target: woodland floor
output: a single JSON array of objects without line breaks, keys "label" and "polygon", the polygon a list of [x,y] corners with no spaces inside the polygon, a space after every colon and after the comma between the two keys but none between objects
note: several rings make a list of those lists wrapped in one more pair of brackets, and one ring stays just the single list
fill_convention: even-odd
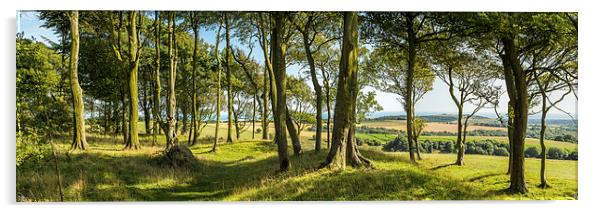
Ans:
[{"label": "woodland floor", "polygon": [[[297,157],[291,155],[291,171],[284,173],[276,173],[277,165],[276,145],[268,141],[244,139],[232,144],[219,144],[218,153],[210,153],[211,144],[207,141],[191,148],[199,161],[198,169],[173,169],[157,165],[150,159],[163,149],[163,145],[151,146],[149,136],[142,135],[142,150],[124,151],[117,137],[90,135],[88,140],[90,145],[89,150],[71,152],[67,156],[68,139],[56,140],[59,150],[59,164],[66,201],[174,201],[215,200],[237,201],[258,200],[459,200],[552,199],[577,199],[577,161],[559,160],[547,160],[547,176],[552,188],[542,189],[537,187],[539,180],[539,159],[526,159],[526,175],[529,193],[524,195],[507,194],[505,190],[509,184],[509,176],[505,174],[507,157],[476,155],[465,155],[466,165],[462,167],[451,165],[455,158],[455,154],[425,154],[417,166],[410,164],[406,152],[389,153],[381,151],[380,147],[361,146],[360,151],[375,163],[375,169],[348,169],[341,171],[315,170],[325,157],[327,150],[316,153],[312,150],[314,141],[302,136],[304,153]],[[17,201],[60,201],[53,161],[44,160],[35,164],[26,164],[17,169]],[[246,132],[241,138],[250,138],[250,132]],[[187,141],[187,136],[182,135],[179,141]]]}]

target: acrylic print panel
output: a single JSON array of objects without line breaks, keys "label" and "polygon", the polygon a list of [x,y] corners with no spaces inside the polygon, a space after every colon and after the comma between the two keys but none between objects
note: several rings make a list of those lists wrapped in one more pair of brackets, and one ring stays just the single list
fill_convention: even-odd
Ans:
[{"label": "acrylic print panel", "polygon": [[44,10],[17,12],[16,59],[16,196],[18,202],[81,201],[329,201],[468,200],[577,200],[577,79],[577,13],[568,12],[532,13],[507,12],[294,12],[172,11],[60,11]]}]

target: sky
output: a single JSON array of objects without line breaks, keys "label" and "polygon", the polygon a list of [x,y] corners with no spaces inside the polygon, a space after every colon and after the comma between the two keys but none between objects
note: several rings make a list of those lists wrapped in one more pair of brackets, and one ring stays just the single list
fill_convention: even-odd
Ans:
[{"label": "sky", "polygon": [[[416,110],[417,114],[430,114],[447,113],[456,114],[457,110],[449,93],[447,85],[437,77],[433,85],[433,90],[427,93],[416,105]],[[56,42],[59,40],[52,30],[42,27],[43,22],[39,20],[36,12],[31,12],[23,11],[18,13],[17,22],[17,32],[24,32],[26,38],[34,38],[39,41],[47,43],[43,38],[44,37]],[[379,91],[371,87],[367,87],[363,91],[375,91],[377,95],[376,99],[383,108],[382,112],[374,113],[376,115],[404,114],[403,109],[398,101],[398,95]],[[576,118],[577,110],[577,100],[573,95],[569,95],[561,102],[557,106],[567,112]],[[307,77],[309,87],[312,87],[309,77],[305,76],[302,67],[298,65],[290,65],[287,69],[287,73],[290,75]],[[201,30],[201,38],[205,43],[214,44],[216,39],[216,31],[209,31]],[[263,64],[264,59],[260,47],[256,44],[253,51],[252,56],[258,63]],[[549,113],[549,119],[562,118],[570,118],[560,111],[556,109],[552,109]],[[490,117],[494,116],[494,110],[490,108],[481,109],[477,114]],[[470,113],[475,107],[468,103],[465,107],[464,113]],[[235,39],[232,40],[233,45],[245,48]],[[507,109],[504,104],[497,110],[504,113]],[[508,99],[505,94],[499,103],[507,103]],[[557,93],[552,93],[551,98],[557,98],[561,95]],[[222,40],[221,47],[226,46]]]}]

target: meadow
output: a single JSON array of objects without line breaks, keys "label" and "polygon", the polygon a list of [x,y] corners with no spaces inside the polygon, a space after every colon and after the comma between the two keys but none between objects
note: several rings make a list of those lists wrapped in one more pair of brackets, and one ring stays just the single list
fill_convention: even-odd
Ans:
[{"label": "meadow", "polygon": [[[312,134],[306,131],[302,136],[304,153],[300,156],[291,156],[291,171],[284,173],[278,173],[276,145],[269,141],[251,140],[251,131],[245,131],[241,136],[241,140],[231,144],[220,143],[218,153],[207,152],[211,149],[212,143],[206,140],[191,149],[198,161],[198,166],[194,168],[172,168],[159,165],[154,162],[155,157],[163,150],[163,145],[150,146],[151,136],[141,134],[142,150],[124,150],[119,137],[93,135],[89,137],[90,148],[85,151],[67,151],[70,143],[68,137],[55,139],[65,201],[179,201],[202,200],[206,201],[223,200],[230,201],[269,200],[464,200],[577,199],[577,161],[561,160],[548,160],[547,175],[551,188],[543,189],[536,187],[539,182],[539,159],[525,159],[527,183],[530,191],[525,195],[505,193],[509,183],[509,176],[505,174],[507,167],[507,157],[466,155],[466,165],[461,167],[453,165],[455,154],[423,154],[423,159],[416,165],[410,164],[407,152],[383,152],[380,147],[360,146],[360,152],[373,161],[375,169],[356,169],[348,168],[341,171],[315,170],[325,157],[327,149],[317,153],[312,150],[314,142],[307,136]],[[37,163],[27,163],[17,168],[17,201],[60,201],[60,196],[53,162],[49,158]],[[203,138],[213,133],[209,125],[203,132]],[[179,142],[186,142],[188,135],[180,135]],[[225,125],[220,128],[225,137]],[[159,136],[159,143],[164,141],[163,136]]]}]

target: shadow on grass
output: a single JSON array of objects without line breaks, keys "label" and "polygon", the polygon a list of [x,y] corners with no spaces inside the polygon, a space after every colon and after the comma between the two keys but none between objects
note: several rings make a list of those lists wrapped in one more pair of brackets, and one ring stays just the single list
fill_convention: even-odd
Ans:
[{"label": "shadow on grass", "polygon": [[454,163],[449,163],[451,164],[446,164],[438,166],[431,168],[432,171],[434,171],[445,168],[455,165]]},{"label": "shadow on grass", "polygon": [[[327,151],[315,152],[306,150],[302,156],[290,156],[291,170],[285,173],[277,173],[278,161],[273,143],[264,141],[242,146],[247,152],[234,159],[214,160],[208,156],[221,154],[201,152],[208,147],[196,147],[193,151],[200,160],[198,169],[173,169],[153,164],[148,152],[131,151],[117,156],[100,152],[72,152],[70,160],[61,154],[59,160],[66,200],[71,201],[177,201],[200,200],[383,200],[450,199],[485,199],[496,192],[484,191],[462,181],[441,177],[415,166],[411,166],[394,169],[351,169],[340,171],[314,170],[325,158]],[[23,167],[17,171],[17,195],[29,201],[59,200],[55,174],[52,166],[31,165],[33,167]],[[395,163],[409,163],[408,159],[400,156],[381,152],[373,149],[361,149],[362,154],[373,161]],[[222,145],[223,152],[239,151],[229,145]],[[111,148],[100,146],[92,148],[98,151],[116,151]],[[262,153],[275,153],[271,155],[259,155]]]}]

